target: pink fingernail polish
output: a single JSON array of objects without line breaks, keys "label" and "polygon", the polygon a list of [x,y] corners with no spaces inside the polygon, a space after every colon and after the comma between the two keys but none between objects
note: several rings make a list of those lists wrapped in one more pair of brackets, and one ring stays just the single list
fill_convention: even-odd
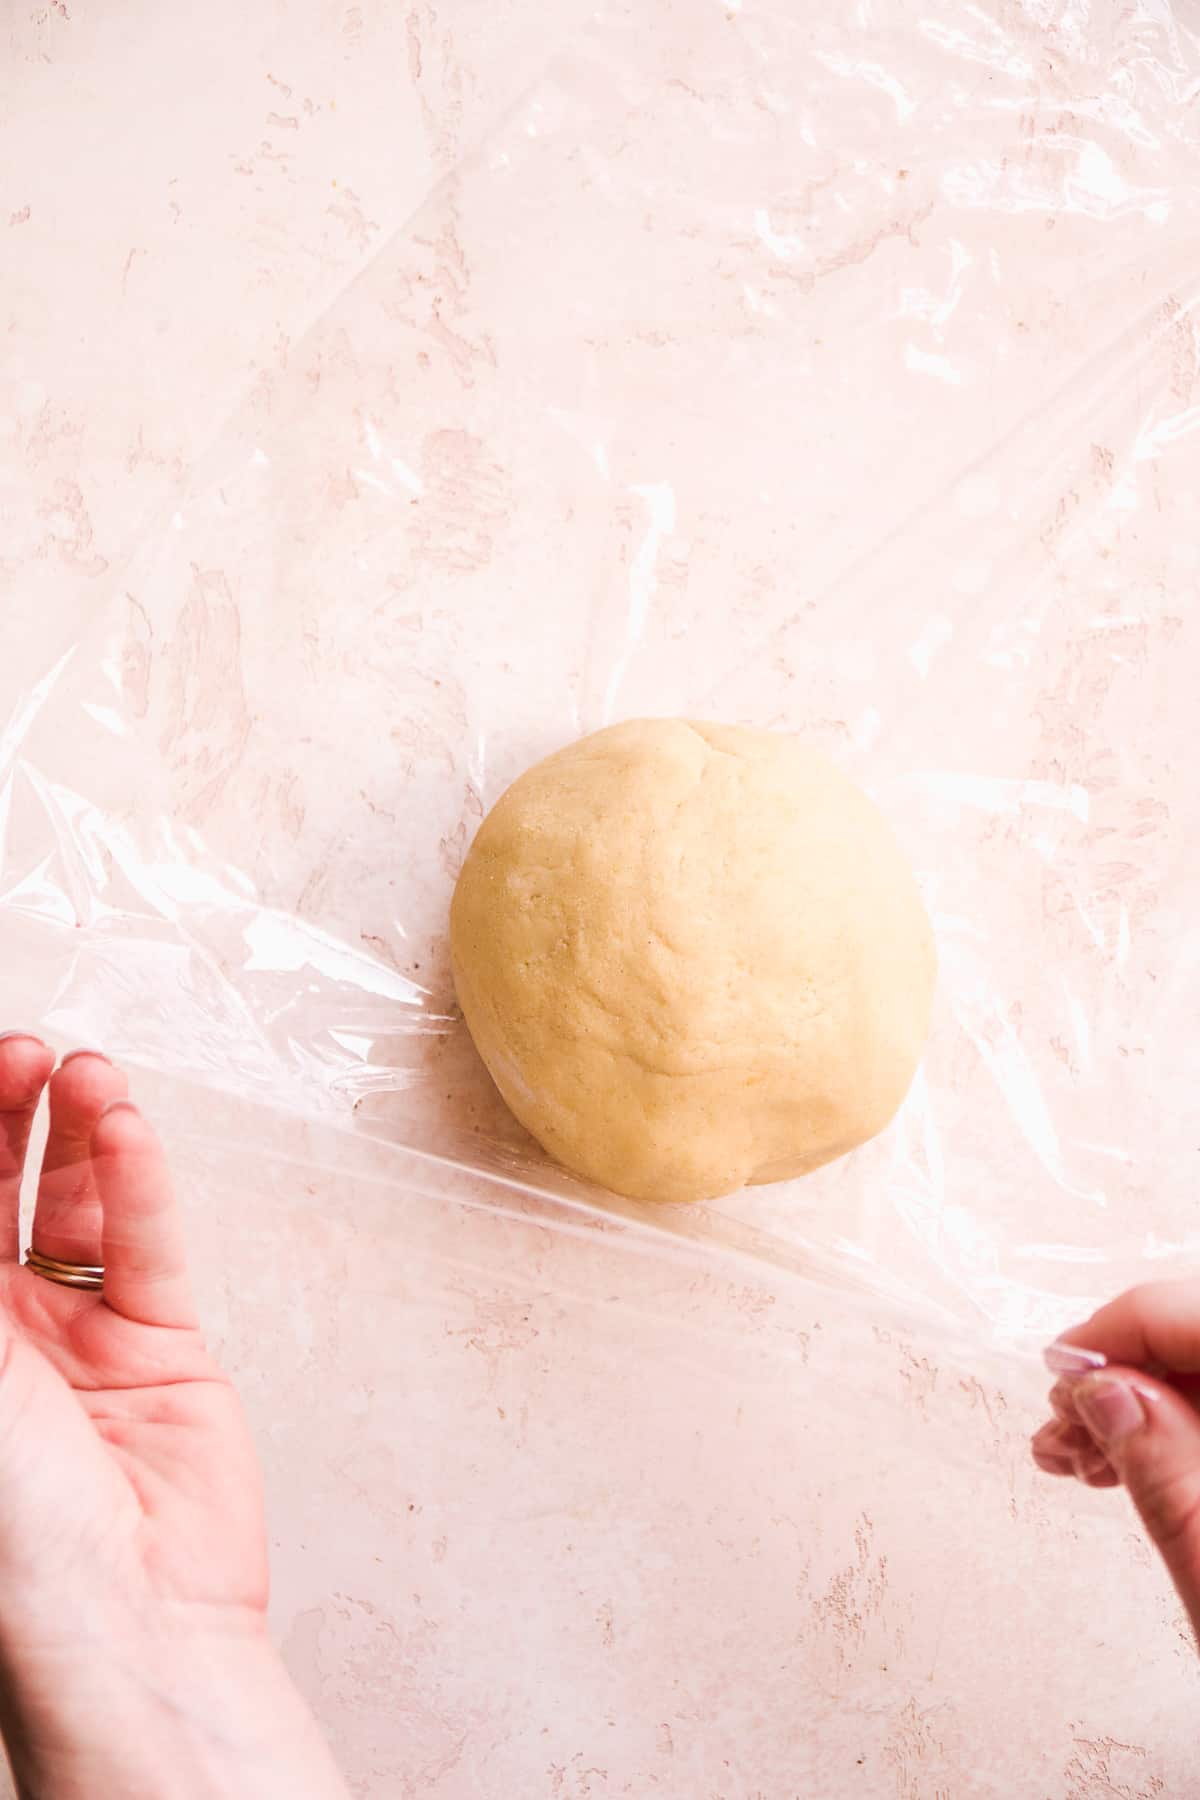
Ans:
[{"label": "pink fingernail polish", "polygon": [[1076,1407],[1089,1432],[1102,1445],[1118,1445],[1146,1424],[1147,1414],[1139,1395],[1129,1384],[1110,1378],[1098,1378],[1081,1385],[1075,1396]]},{"label": "pink fingernail polish", "polygon": [[1081,1376],[1101,1370],[1107,1366],[1107,1359],[1103,1353],[1057,1341],[1047,1347],[1043,1353],[1045,1365],[1054,1374],[1065,1376]]}]

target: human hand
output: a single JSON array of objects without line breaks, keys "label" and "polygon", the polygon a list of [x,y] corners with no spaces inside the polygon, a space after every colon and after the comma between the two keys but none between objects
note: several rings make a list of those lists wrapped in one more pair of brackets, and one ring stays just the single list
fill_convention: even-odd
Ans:
[{"label": "human hand", "polygon": [[1171,1575],[1196,1632],[1200,1638],[1200,1280],[1154,1282],[1131,1289],[1060,1338],[1046,1353],[1047,1365],[1059,1377],[1049,1395],[1053,1417],[1032,1439],[1033,1460],[1048,1474],[1072,1475],[1091,1487],[1125,1486]]},{"label": "human hand", "polygon": [[[200,1333],[166,1161],[154,1133],[128,1101],[126,1078],[98,1053],[77,1053],[53,1074],[54,1054],[31,1036],[0,1038],[0,1723],[25,1794],[344,1794],[326,1753],[270,1648],[265,1625],[268,1573],[260,1480],[251,1438],[234,1390],[207,1350]],[[35,1112],[49,1084],[49,1136],[37,1186],[31,1241],[38,1252],[63,1262],[105,1265],[103,1294],[56,1285],[18,1262],[18,1202]]]}]

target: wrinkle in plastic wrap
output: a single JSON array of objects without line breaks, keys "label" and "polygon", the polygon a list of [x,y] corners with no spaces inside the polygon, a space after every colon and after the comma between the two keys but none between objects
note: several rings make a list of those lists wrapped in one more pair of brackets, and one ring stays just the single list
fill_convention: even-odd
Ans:
[{"label": "wrinkle in plastic wrap", "polygon": [[[1122,1281],[1194,1259],[1192,1044],[1200,998],[1193,766],[1200,557],[1194,521],[1200,381],[1195,243],[1200,51],[1183,8],[1037,3],[901,10],[886,27],[868,5],[822,21],[789,6],[731,1],[598,12],[491,135],[249,396],[197,470],[189,500],[134,545],[92,630],[12,701],[0,740],[0,909],[18,998],[53,1031],[165,1072],[404,1148],[403,1180],[539,1197],[563,1223],[598,1220],[899,1301],[969,1331],[1009,1340],[1052,1329]],[[587,1189],[550,1165],[503,1110],[453,1008],[444,923],[455,872],[482,814],[520,769],[577,734],[643,713],[701,716],[807,733],[876,795],[916,864],[940,941],[941,987],[930,1053],[901,1117],[881,1141],[807,1180],[692,1209],[640,1209]]]}]

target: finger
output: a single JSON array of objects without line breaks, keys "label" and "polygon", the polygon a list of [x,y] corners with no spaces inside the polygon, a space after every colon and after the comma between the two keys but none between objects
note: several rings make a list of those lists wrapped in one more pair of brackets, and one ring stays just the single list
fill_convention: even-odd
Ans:
[{"label": "finger", "polygon": [[133,1105],[123,1100],[110,1107],[93,1130],[91,1148],[103,1215],[104,1300],[111,1309],[134,1321],[158,1326],[194,1328],[197,1320],[187,1269],[183,1234],[164,1153],[153,1131]]},{"label": "finger", "polygon": [[39,1182],[32,1229],[32,1245],[41,1254],[62,1261],[84,1264],[99,1263],[101,1244],[101,1208],[91,1161],[91,1139],[96,1123],[109,1104],[128,1093],[126,1077],[97,1051],[78,1051],[65,1058],[50,1082],[50,1128]]},{"label": "finger", "polygon": [[19,1202],[28,1146],[37,1107],[54,1063],[53,1052],[34,1036],[15,1032],[0,1036],[0,1260],[15,1261],[19,1253]]},{"label": "finger", "polygon": [[1168,1383],[1158,1381],[1136,1368],[1115,1368],[1083,1380],[1076,1389],[1075,1403],[1087,1430],[1129,1492],[1151,1538],[1162,1555],[1194,1624],[1200,1630],[1200,1419],[1193,1406]]},{"label": "finger", "polygon": [[1055,1418],[1044,1425],[1033,1441],[1046,1450],[1068,1458],[1095,1452],[1095,1446],[1090,1434],[1082,1424],[1070,1424]]},{"label": "finger", "polygon": [[1164,1371],[1200,1372],[1200,1280],[1193,1279],[1153,1282],[1132,1288],[1096,1312],[1087,1322],[1063,1334],[1058,1343],[1104,1354],[1108,1361],[1141,1367],[1154,1366]]},{"label": "finger", "polygon": [[1075,1471],[1071,1448],[1064,1438],[1064,1428],[1058,1420],[1052,1420],[1042,1427],[1031,1439],[1031,1451],[1035,1463],[1047,1473],[1063,1475],[1073,1475]]},{"label": "finger", "polygon": [[1035,1449],[1032,1454],[1034,1462],[1041,1472],[1059,1478],[1074,1478],[1074,1468],[1069,1458],[1060,1458]]},{"label": "finger", "polygon": [[1072,1424],[1056,1418],[1044,1425],[1031,1441],[1031,1449],[1035,1463],[1046,1472],[1058,1475],[1071,1475],[1090,1486],[1113,1486],[1117,1480],[1103,1450],[1097,1446],[1091,1435],[1082,1424]]},{"label": "finger", "polygon": [[1048,1428],[1044,1428],[1031,1439],[1031,1455],[1037,1467],[1046,1473],[1058,1476],[1074,1476],[1074,1467],[1070,1455],[1060,1451],[1056,1446],[1053,1439],[1047,1435]]},{"label": "finger", "polygon": [[1074,1401],[1076,1382],[1069,1379],[1057,1381],[1049,1392],[1048,1399],[1052,1411],[1057,1418],[1069,1424],[1079,1424],[1079,1420]]},{"label": "finger", "polygon": [[1108,1486],[1119,1485],[1120,1479],[1116,1474],[1104,1451],[1089,1439],[1088,1443],[1072,1452],[1073,1473],[1078,1481],[1089,1486]]},{"label": "finger", "polygon": [[1054,1421],[1055,1446],[1070,1456],[1084,1455],[1095,1451],[1094,1441],[1082,1424],[1072,1425],[1059,1421]]}]

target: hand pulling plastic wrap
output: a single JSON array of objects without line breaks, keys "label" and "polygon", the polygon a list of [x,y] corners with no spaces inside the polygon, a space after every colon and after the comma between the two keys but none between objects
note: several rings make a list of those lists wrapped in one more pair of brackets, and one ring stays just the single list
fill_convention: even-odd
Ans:
[{"label": "hand pulling plastic wrap", "polygon": [[[635,1238],[876,1294],[976,1340],[1033,1342],[1130,1278],[1178,1269],[1199,1253],[1193,1048],[1200,1007],[1195,746],[1200,635],[1198,211],[1200,48],[1189,8],[1048,0],[844,9],[835,25],[779,0],[602,8],[572,33],[516,107],[253,390],[212,447],[187,501],[132,545],[102,610],[0,720],[0,910],[17,1017],[157,1071],[395,1146],[396,1182],[532,1206],[561,1228],[601,1227],[607,1257]],[[472,832],[509,780],[549,750],[618,718],[678,714],[804,733],[873,794],[899,831],[936,924],[941,970],[933,1042],[901,1118],[881,1140],[808,1179],[689,1209],[638,1207],[576,1183],[542,1157],[492,1092],[455,1009],[446,953],[448,897]]]}]

